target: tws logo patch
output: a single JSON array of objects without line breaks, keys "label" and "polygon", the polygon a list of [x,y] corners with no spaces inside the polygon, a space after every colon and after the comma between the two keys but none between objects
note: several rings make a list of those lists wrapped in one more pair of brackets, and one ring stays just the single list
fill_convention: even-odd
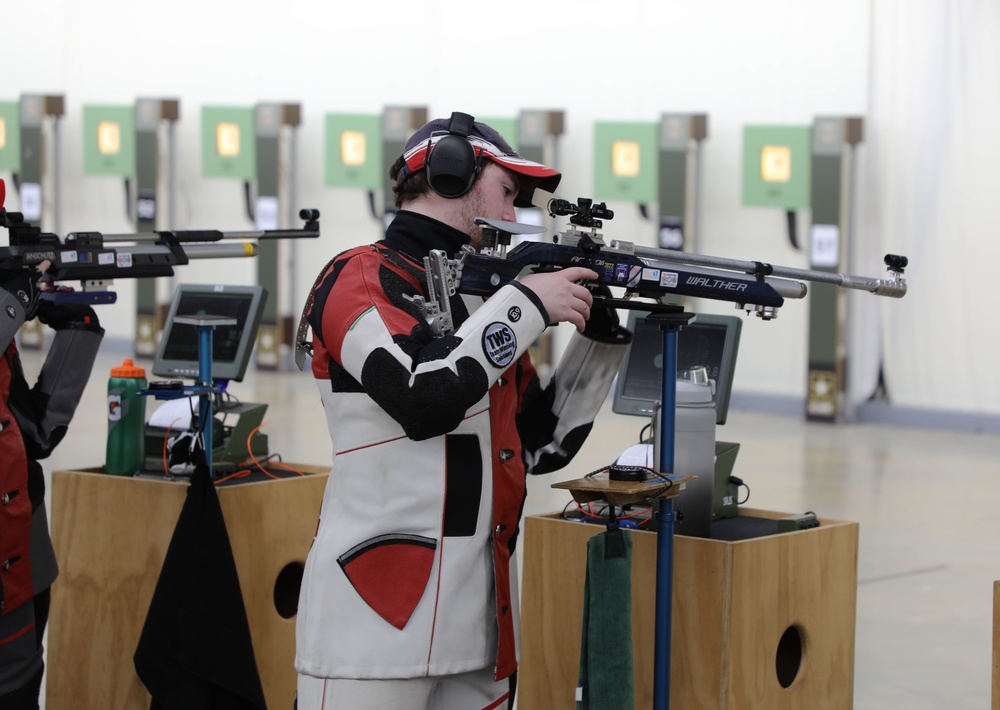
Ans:
[{"label": "tws logo patch", "polygon": [[482,342],[484,354],[491,364],[499,368],[506,368],[514,359],[517,349],[516,337],[512,329],[504,323],[494,322],[487,326],[484,332]]}]

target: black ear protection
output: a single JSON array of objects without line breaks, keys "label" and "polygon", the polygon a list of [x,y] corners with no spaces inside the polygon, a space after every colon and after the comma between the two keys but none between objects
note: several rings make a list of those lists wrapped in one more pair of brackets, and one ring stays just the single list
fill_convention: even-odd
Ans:
[{"label": "black ear protection", "polygon": [[454,111],[451,117],[448,129],[449,134],[438,140],[430,149],[424,161],[429,185],[438,194],[447,198],[459,198],[470,190],[481,170],[481,159],[468,139],[473,127],[474,118],[470,115]]}]

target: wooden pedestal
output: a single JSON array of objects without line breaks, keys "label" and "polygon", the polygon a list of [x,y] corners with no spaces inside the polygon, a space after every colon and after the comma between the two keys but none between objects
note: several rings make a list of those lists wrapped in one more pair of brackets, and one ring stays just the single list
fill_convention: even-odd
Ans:
[{"label": "wooden pedestal", "polygon": [[[674,547],[670,706],[681,710],[824,710],[852,708],[856,601],[858,524],[823,519],[818,528],[730,542],[676,535]],[[518,686],[518,705],[521,710],[573,709],[578,676],[587,539],[603,531],[603,526],[562,520],[555,514],[525,519],[522,606],[522,654]],[[635,708],[651,708],[653,681],[656,533],[633,530],[632,604]],[[745,509],[739,515],[761,518],[781,518],[787,514]]]},{"label": "wooden pedestal", "polygon": [[[48,631],[46,709],[100,708],[104,710],[131,710],[150,707],[150,695],[135,673],[133,657],[159,574],[187,491],[188,484],[113,476],[89,471],[56,471],[52,474],[50,527],[61,574],[53,587]],[[244,597],[255,654],[267,704],[275,708],[292,708],[298,679],[293,666],[295,617],[301,571],[315,532],[328,468],[294,465],[308,476],[219,487],[218,492]]]},{"label": "wooden pedestal", "polygon": [[993,598],[994,603],[993,616],[993,634],[992,657],[992,681],[991,704],[992,710],[1000,710],[1000,581],[994,581]]}]

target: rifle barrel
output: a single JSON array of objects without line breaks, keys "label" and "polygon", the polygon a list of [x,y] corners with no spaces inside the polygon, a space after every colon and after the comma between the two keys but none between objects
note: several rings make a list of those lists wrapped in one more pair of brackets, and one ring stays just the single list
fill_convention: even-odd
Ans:
[{"label": "rifle barrel", "polygon": [[256,244],[249,242],[235,244],[196,244],[184,245],[184,250],[188,257],[197,259],[208,258],[222,258],[253,257],[258,254],[258,248]]},{"label": "rifle barrel", "polygon": [[[761,265],[769,267],[771,276],[830,284],[840,287],[867,291],[874,294],[888,297],[901,298],[906,294],[907,288],[904,281],[871,278],[824,271],[794,268],[748,261],[647,247],[637,245],[633,247],[635,255],[641,258],[714,267],[754,274]],[[769,283],[771,278],[765,278]]]},{"label": "rifle barrel", "polygon": [[[182,246],[184,253],[189,259],[208,258],[232,258],[253,257],[258,254],[258,248],[256,244],[249,242],[242,243],[228,243],[186,244]],[[114,248],[116,252],[121,254],[144,255],[168,255],[173,254],[168,246],[157,244],[140,244],[118,247]]]},{"label": "rifle barrel", "polygon": [[103,234],[104,243],[134,242],[156,242],[161,240],[164,235],[170,235],[178,242],[185,245],[191,243],[216,242],[222,240],[265,240],[289,238],[315,238],[321,236],[318,229],[279,229],[275,230],[222,232],[217,230],[195,230],[133,233],[129,234]]}]

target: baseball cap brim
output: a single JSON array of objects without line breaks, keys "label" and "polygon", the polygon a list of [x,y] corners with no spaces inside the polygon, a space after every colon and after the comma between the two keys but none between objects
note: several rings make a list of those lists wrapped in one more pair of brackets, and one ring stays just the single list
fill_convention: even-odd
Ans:
[{"label": "baseball cap brim", "polygon": [[[526,178],[521,183],[515,206],[522,207],[531,207],[533,194],[536,187],[554,193],[561,179],[561,172],[539,163],[522,158],[509,146],[497,132],[481,123],[475,123],[473,133],[466,137],[476,153]],[[433,121],[411,137],[403,156],[406,166],[405,175],[397,176],[397,181],[424,168],[427,156],[435,143],[449,134],[447,130],[434,130]]]}]

